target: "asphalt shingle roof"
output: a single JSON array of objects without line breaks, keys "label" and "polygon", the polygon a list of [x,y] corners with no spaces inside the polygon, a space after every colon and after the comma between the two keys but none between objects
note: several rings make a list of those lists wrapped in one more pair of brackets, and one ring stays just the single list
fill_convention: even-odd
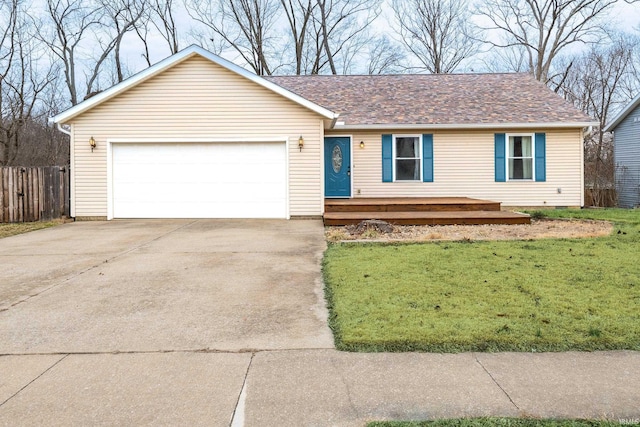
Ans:
[{"label": "asphalt shingle roof", "polygon": [[577,123],[592,122],[593,120],[529,75],[521,73],[505,74],[466,74],[382,75],[369,76],[361,75],[344,75],[270,76],[266,79],[319,105],[340,114],[339,121],[344,121],[346,125],[370,125],[391,124],[466,125],[532,123]]}]

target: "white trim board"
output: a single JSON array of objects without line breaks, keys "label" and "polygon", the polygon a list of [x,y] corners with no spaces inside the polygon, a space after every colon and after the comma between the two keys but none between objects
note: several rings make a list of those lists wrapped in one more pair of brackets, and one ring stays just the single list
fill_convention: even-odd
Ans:
[{"label": "white trim board", "polygon": [[591,126],[597,126],[598,122],[570,122],[565,123],[561,122],[551,123],[499,123],[477,124],[396,124],[392,123],[384,124],[369,124],[365,125],[351,124],[340,125],[339,122],[331,131],[351,130],[349,131],[366,130],[421,130],[425,131],[438,130],[482,130],[486,129],[495,130],[528,129],[536,128],[537,129],[564,129],[583,128]]}]

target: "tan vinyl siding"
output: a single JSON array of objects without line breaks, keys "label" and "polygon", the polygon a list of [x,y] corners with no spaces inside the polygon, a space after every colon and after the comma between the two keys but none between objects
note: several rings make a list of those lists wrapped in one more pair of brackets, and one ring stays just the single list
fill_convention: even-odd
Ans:
[{"label": "tan vinyl siding", "polygon": [[[245,138],[270,140],[283,137],[289,138],[289,183],[290,215],[318,215],[322,213],[321,176],[321,116],[199,56],[195,56],[138,85],[71,120],[73,132],[73,206],[75,216],[107,216],[107,140],[120,139],[172,139],[176,141],[200,138],[233,139]],[[88,141],[92,135],[98,143],[97,148],[92,153]],[[301,153],[298,149],[298,139],[301,134],[306,142]]]},{"label": "tan vinyl siding", "polygon": [[[546,132],[546,182],[494,182],[494,133],[503,131],[415,131],[353,132],[353,197],[398,197],[463,196],[489,199],[501,202],[506,206],[580,206],[582,202],[582,135],[579,129],[565,130],[525,129],[506,133],[523,133]],[[434,182],[429,183],[415,182],[382,183],[381,134],[417,134],[432,133],[434,142]],[[365,141],[365,149],[360,149],[360,141]],[[332,134],[327,130],[327,137]]]}]

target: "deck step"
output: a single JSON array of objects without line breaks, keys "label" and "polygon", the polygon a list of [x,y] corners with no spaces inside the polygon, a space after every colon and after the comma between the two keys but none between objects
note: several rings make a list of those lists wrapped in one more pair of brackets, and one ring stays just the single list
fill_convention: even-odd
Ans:
[{"label": "deck step", "polygon": [[454,211],[500,211],[500,203],[491,201],[475,199],[463,197],[428,197],[424,198],[364,198],[342,199],[325,199],[325,213],[340,212],[431,212]]},{"label": "deck step", "polygon": [[381,220],[398,225],[456,225],[515,224],[530,224],[530,216],[525,214],[505,211],[454,211],[416,212],[326,212],[324,215],[324,223],[328,226],[336,226],[357,224],[364,220],[368,220],[372,219]]}]

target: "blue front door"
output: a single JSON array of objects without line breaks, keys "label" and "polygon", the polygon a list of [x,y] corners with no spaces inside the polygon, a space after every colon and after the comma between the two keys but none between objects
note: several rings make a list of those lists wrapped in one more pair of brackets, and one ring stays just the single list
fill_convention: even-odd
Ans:
[{"label": "blue front door", "polygon": [[324,142],[325,152],[325,197],[351,197],[351,158],[350,137],[327,137]]}]

